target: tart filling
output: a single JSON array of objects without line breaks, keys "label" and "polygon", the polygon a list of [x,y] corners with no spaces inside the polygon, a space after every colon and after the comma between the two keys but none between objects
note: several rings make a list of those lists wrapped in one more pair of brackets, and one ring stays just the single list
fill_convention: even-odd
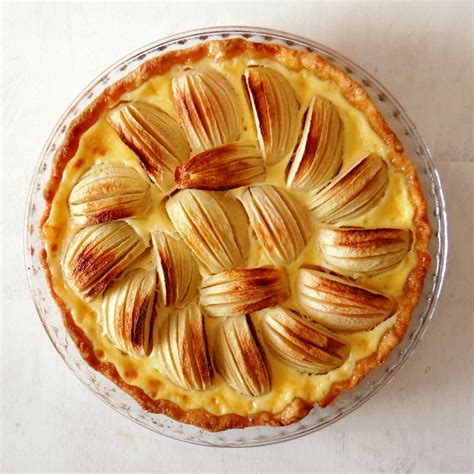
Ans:
[{"label": "tart filling", "polygon": [[[132,393],[145,407],[213,430],[255,424],[284,424],[303,417],[314,402],[325,406],[345,387],[355,384],[373,365],[378,365],[403,335],[418,297],[429,260],[426,250],[429,232],[421,195],[411,166],[390,131],[376,133],[371,118],[337,81],[318,73],[318,67],[295,67],[283,54],[309,60],[312,55],[278,47],[282,57],[243,40],[230,40],[207,45],[214,59],[190,49],[163,71],[139,75],[138,83],[107,100],[79,138],[77,149],[66,151],[59,179],[51,184],[50,207],[43,224],[44,262],[54,294],[82,342],[90,343],[86,360]],[[162,400],[177,409],[162,409]],[[292,407],[289,417],[278,415]],[[185,417],[194,410],[201,415]]]}]

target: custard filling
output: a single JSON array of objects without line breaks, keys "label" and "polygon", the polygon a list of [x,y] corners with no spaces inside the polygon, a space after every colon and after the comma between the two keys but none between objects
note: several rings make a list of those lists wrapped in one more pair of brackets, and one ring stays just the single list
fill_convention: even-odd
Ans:
[{"label": "custard filling", "polygon": [[[116,348],[103,333],[101,318],[101,296],[87,303],[64,282],[62,261],[67,245],[79,229],[70,216],[68,198],[72,188],[84,172],[94,164],[104,162],[121,162],[136,169],[145,179],[149,179],[136,156],[120,139],[105,119],[104,115],[82,136],[78,150],[65,168],[61,183],[53,201],[50,215],[42,231],[54,288],[59,297],[66,302],[76,323],[81,327],[92,344],[97,357],[114,365],[125,382],[139,387],[152,398],[170,400],[184,409],[203,408],[216,416],[231,413],[243,415],[264,411],[276,413],[284,409],[296,396],[311,402],[323,400],[333,383],[350,378],[358,361],[376,352],[379,341],[386,331],[395,324],[396,314],[369,331],[339,335],[352,347],[348,359],[339,367],[325,374],[317,375],[302,374],[278,361],[266,350],[265,357],[271,377],[271,391],[263,396],[252,398],[237,394],[216,372],[212,388],[203,392],[185,390],[173,384],[158,368],[155,348],[148,357],[135,359]],[[244,124],[244,131],[238,142],[258,147],[257,137],[251,111],[241,85],[241,77],[248,64],[267,65],[281,72],[293,87],[300,105],[299,121],[315,93],[332,101],[337,108],[344,125],[343,172],[372,152],[386,159],[387,147],[371,128],[364,115],[345,100],[334,83],[318,79],[308,71],[292,72],[271,59],[250,60],[245,56],[222,62],[216,62],[206,59],[193,64],[193,68],[205,70],[214,69],[222,74],[232,83],[240,101]],[[409,198],[405,177],[388,164],[389,182],[385,195],[375,208],[360,217],[337,224],[372,228],[397,228],[413,230],[413,206]],[[175,66],[167,73],[150,79],[139,88],[123,95],[122,100],[142,100],[156,105],[176,118],[171,88],[171,78],[185,66]],[[417,255],[412,249],[399,265],[391,270],[372,276],[361,276],[356,283],[370,286],[396,299],[400,297],[409,274],[417,262]],[[175,230],[164,208],[167,197],[152,184],[152,206],[146,217],[125,219],[146,242],[151,232],[161,230]],[[302,265],[322,265],[314,233],[299,258],[286,267],[290,283],[294,285],[297,270]],[[285,170],[288,164],[288,158],[275,165],[266,167],[266,183],[285,187]],[[255,238],[251,237],[250,257],[247,262],[247,268],[272,264]],[[147,251],[129,267],[154,269],[151,251]],[[206,317],[206,331],[210,347],[217,320]],[[171,309],[159,307],[154,332]],[[298,311],[295,299],[292,295],[283,305]],[[302,203],[306,203],[310,197],[308,192],[295,192]],[[227,192],[238,197],[244,191],[240,188]],[[316,230],[319,224],[313,220],[313,226]]]}]

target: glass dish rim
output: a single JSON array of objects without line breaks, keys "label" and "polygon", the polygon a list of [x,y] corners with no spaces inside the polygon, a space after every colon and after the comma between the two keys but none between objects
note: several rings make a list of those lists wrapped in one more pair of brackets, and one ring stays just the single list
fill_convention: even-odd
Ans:
[{"label": "glass dish rim", "polygon": [[264,36],[264,42],[285,41],[291,47],[292,42],[322,51],[330,57],[337,58],[346,64],[363,73],[400,111],[411,133],[421,144],[425,151],[423,160],[439,201],[437,204],[440,214],[437,218],[440,225],[438,238],[442,244],[435,276],[434,289],[428,308],[425,312],[426,317],[414,339],[399,361],[376,387],[346,410],[317,426],[311,426],[296,433],[292,433],[281,438],[239,445],[234,447],[260,446],[278,443],[298,438],[319,430],[332,424],[353,412],[387,385],[411,356],[425,334],[429,322],[432,318],[442,289],[446,272],[448,249],[447,218],[445,203],[440,179],[430,151],[413,122],[397,99],[375,78],[361,66],[343,55],[319,43],[300,36],[277,30],[257,27],[237,26],[218,27],[194,29],[165,37],[138,48],[115,62],[98,75],[80,92],[61,116],[49,136],[39,156],[30,183],[24,222],[24,258],[30,292],[41,322],[53,345],[71,371],[90,391],[120,414],[152,431],[173,439],[205,446],[231,446],[204,442],[186,440],[155,429],[124,413],[106,400],[79,376],[62,353],[53,338],[47,325],[33,291],[34,279],[38,277],[31,272],[29,265],[30,255],[28,246],[29,240],[28,230],[31,217],[30,208],[36,192],[33,187],[39,171],[54,140],[65,120],[77,106],[89,91],[102,82],[105,77],[125,64],[130,63],[133,59],[164,45],[169,45],[184,40],[196,38],[202,35],[242,36],[246,34]]}]

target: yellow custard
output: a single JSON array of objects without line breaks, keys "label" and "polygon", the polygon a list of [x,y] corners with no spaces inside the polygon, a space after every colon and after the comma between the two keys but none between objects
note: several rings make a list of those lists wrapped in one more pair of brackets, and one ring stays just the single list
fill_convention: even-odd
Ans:
[{"label": "yellow custard", "polygon": [[[357,361],[374,353],[381,337],[395,322],[397,316],[393,316],[370,331],[340,336],[352,346],[350,356],[342,366],[323,375],[304,375],[284,365],[266,352],[272,387],[270,393],[260,397],[250,398],[239,395],[216,374],[212,389],[202,392],[184,390],[173,384],[159,370],[154,349],[149,357],[134,359],[113,346],[102,332],[100,312],[101,296],[87,304],[64,283],[61,261],[67,244],[79,229],[70,218],[68,199],[71,189],[83,173],[95,163],[117,161],[133,167],[148,179],[137,158],[102,117],[82,136],[77,152],[67,165],[58,191],[55,196],[49,218],[43,229],[46,248],[55,291],[68,305],[76,322],[85,332],[101,359],[112,362],[125,382],[140,387],[152,398],[170,400],[185,409],[203,408],[216,415],[232,413],[243,415],[264,411],[277,412],[283,410],[296,396],[311,401],[324,399],[332,383],[350,377]],[[300,122],[314,92],[329,99],[336,105],[344,125],[343,172],[371,152],[386,158],[387,152],[385,145],[369,125],[365,116],[346,101],[333,82],[320,80],[307,71],[291,72],[272,60],[265,59],[249,61],[245,55],[225,62],[217,62],[206,59],[192,65],[196,68],[219,70],[233,85],[241,102],[244,121],[244,131],[239,142],[257,146],[257,139],[250,108],[246,106],[246,99],[241,84],[241,77],[248,63],[268,65],[280,71],[292,85],[300,105]],[[338,224],[368,227],[387,227],[413,229],[413,207],[409,199],[405,178],[389,165],[389,185],[383,198],[375,208],[360,218],[345,221]],[[183,66],[173,68],[166,74],[152,78],[139,88],[122,96],[124,100],[140,99],[155,104],[176,118],[171,91],[171,79]],[[358,282],[372,286],[393,297],[400,297],[409,273],[417,264],[415,251],[410,251],[400,265],[390,271],[374,276],[358,278]],[[152,186],[152,208],[146,217],[125,219],[146,241],[150,232],[158,230],[174,230],[164,208],[165,197],[156,186]],[[290,283],[294,284],[297,269],[303,264],[319,265],[322,261],[313,237],[297,260],[287,267]],[[266,169],[266,183],[284,187],[284,172],[290,157]],[[251,250],[247,267],[263,266],[271,263],[255,239],[251,237]],[[151,252],[147,251],[131,267],[152,268]],[[206,317],[207,334],[211,345],[216,321]],[[159,307],[155,332],[161,320],[170,310]],[[304,203],[308,200],[308,193],[296,192],[297,197]],[[298,309],[292,297],[284,306]],[[234,195],[239,195],[243,189],[228,191]],[[319,224],[313,222],[314,229]]]}]

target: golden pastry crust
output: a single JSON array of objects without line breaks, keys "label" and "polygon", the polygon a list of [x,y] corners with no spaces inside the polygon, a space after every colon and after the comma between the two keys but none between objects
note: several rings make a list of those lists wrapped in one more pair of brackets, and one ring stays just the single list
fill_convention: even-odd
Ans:
[{"label": "golden pastry crust", "polygon": [[[322,80],[331,80],[337,85],[345,99],[364,114],[372,128],[385,143],[388,153],[387,158],[398,172],[403,173],[408,184],[409,197],[414,209],[413,223],[414,227],[414,250],[418,257],[416,266],[410,272],[400,299],[396,322],[381,338],[376,352],[358,362],[349,379],[333,383],[326,397],[318,403],[321,407],[328,406],[341,392],[351,389],[372,369],[381,364],[406,333],[412,313],[422,292],[424,278],[430,264],[428,248],[431,231],[428,220],[426,203],[422,193],[415,168],[406,155],[401,144],[371,100],[362,86],[352,80],[346,72],[319,55],[274,44],[253,43],[242,39],[230,39],[219,41],[210,41],[191,48],[167,53],[146,62],[127,76],[109,87],[71,123],[62,144],[55,155],[51,177],[44,191],[46,210],[41,220],[40,227],[44,226],[51,212],[53,200],[58,190],[67,163],[73,158],[78,148],[81,136],[94,124],[105,110],[115,106],[123,94],[139,87],[154,75],[164,74],[176,65],[195,62],[208,57],[220,62],[245,54],[250,58],[269,58],[277,61],[287,68],[296,72],[306,69]],[[287,425],[304,417],[315,404],[296,397],[285,409],[278,413],[262,412],[246,416],[233,414],[215,415],[203,409],[184,410],[169,400],[154,400],[140,388],[126,383],[120,376],[113,363],[101,361],[95,353],[92,344],[74,320],[67,305],[55,291],[46,250],[41,248],[41,259],[51,292],[61,310],[65,326],[86,362],[111,380],[140,403],[143,408],[151,412],[164,414],[176,420],[214,431],[260,425],[275,426]]]}]

